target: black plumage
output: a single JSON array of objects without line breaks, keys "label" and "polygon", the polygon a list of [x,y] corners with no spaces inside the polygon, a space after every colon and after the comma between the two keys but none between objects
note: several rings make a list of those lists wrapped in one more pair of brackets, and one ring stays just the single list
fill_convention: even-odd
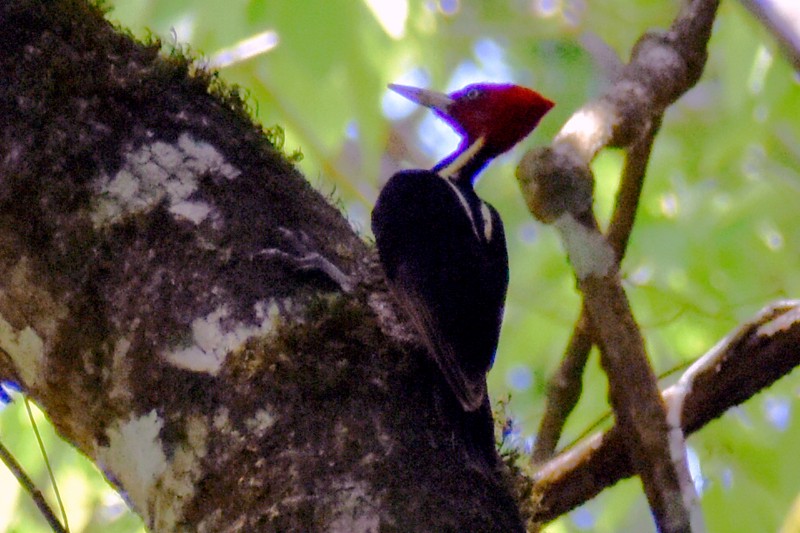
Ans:
[{"label": "black plumage", "polygon": [[492,442],[491,415],[486,388],[486,375],[493,362],[499,337],[509,276],[506,243],[502,222],[496,210],[477,196],[473,188],[475,177],[496,156],[510,149],[534,128],[553,103],[532,90],[509,84],[475,84],[449,95],[412,87],[389,85],[392,90],[433,110],[463,137],[457,150],[430,170],[403,170],[391,177],[381,192],[372,215],[372,226],[381,262],[394,295],[414,325],[464,411],[480,411],[488,422],[483,441]]},{"label": "black plumage", "polygon": [[384,187],[372,215],[372,223],[381,262],[394,295],[413,323],[464,409],[470,411],[478,408],[486,395],[486,374],[492,364],[499,336],[508,281],[508,260],[503,226],[496,209],[477,198],[469,178],[458,181],[443,177],[432,170],[410,170],[396,173]]}]

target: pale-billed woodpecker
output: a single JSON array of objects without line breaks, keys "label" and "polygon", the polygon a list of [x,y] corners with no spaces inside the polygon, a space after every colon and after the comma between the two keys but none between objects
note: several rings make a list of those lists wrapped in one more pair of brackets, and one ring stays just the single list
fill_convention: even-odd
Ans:
[{"label": "pale-billed woodpecker", "polygon": [[382,189],[372,214],[372,226],[380,259],[393,294],[417,331],[464,411],[475,411],[484,406],[491,421],[486,386],[486,376],[493,362],[499,337],[509,276],[507,250],[503,225],[497,211],[477,196],[473,188],[477,175],[495,157],[509,150],[532,131],[554,103],[532,90],[511,84],[473,84],[449,95],[407,86],[389,85],[390,89],[413,101],[430,108],[462,136],[458,149],[429,170],[404,170],[393,175]]}]

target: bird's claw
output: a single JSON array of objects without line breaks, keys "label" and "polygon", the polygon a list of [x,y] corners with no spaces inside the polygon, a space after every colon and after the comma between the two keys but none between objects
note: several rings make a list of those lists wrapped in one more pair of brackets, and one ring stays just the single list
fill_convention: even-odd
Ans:
[{"label": "bird's claw", "polygon": [[306,271],[319,271],[326,275],[346,293],[353,292],[353,280],[329,260],[314,249],[314,242],[307,233],[301,230],[296,232],[280,226],[278,230],[281,235],[292,248],[292,253],[276,248],[262,249],[257,255],[265,256],[269,259],[279,259],[293,265],[296,269]]}]

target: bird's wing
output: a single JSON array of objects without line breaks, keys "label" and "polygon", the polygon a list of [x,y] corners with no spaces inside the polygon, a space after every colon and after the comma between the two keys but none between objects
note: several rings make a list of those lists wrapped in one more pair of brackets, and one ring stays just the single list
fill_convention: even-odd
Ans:
[{"label": "bird's wing", "polygon": [[[501,221],[493,211],[493,223],[497,226],[500,249],[491,251],[475,239],[474,223],[461,205],[463,201],[441,177],[430,171],[403,171],[393,176],[382,191],[372,215],[372,225],[382,264],[395,297],[408,316],[464,409],[472,411],[479,408],[486,393],[486,374],[491,364],[498,337],[507,276],[507,262]],[[488,253],[496,254],[499,262],[489,264]]]},{"label": "bird's wing", "polygon": [[398,269],[395,280],[390,281],[390,287],[397,301],[411,321],[426,347],[436,362],[451,389],[466,411],[473,411],[479,408],[486,394],[485,370],[481,370],[469,372],[460,358],[455,346],[442,333],[441,321],[432,312],[430,302],[427,302],[419,289],[418,279],[411,270],[404,265]]}]

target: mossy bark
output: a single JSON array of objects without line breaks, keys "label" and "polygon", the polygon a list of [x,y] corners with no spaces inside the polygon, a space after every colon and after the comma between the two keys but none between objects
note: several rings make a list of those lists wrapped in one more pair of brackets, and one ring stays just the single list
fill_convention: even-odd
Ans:
[{"label": "mossy bark", "polygon": [[[158,43],[142,44],[107,23],[99,9],[78,0],[41,1],[7,0],[0,7],[0,377],[13,380],[41,405],[62,435],[101,466],[153,531],[514,531],[522,528],[517,507],[501,477],[466,458],[469,425],[448,397],[442,379],[394,311],[373,254],[336,209],[311,187],[260,127],[252,122],[238,96],[180,54],[162,55]],[[300,251],[289,235],[299,236],[307,249],[353,280],[347,291],[323,269],[299,268],[288,257]]]}]

